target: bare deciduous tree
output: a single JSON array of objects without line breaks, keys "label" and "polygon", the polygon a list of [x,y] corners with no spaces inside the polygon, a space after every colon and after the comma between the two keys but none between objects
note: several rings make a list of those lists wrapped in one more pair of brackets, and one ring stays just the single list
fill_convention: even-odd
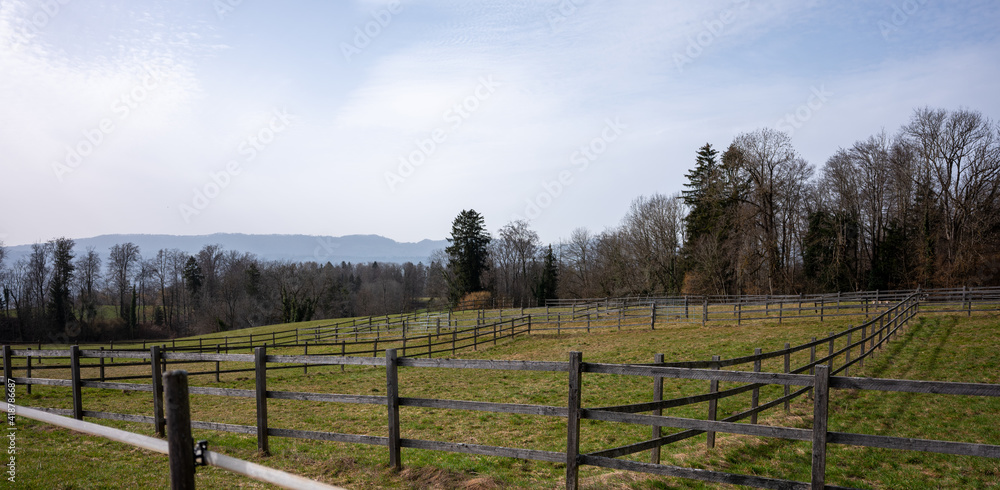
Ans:
[{"label": "bare deciduous tree", "polygon": [[536,232],[530,229],[527,220],[517,220],[509,223],[500,229],[497,238],[490,243],[490,255],[494,262],[495,285],[497,293],[503,298],[513,301],[514,306],[529,306],[535,304],[533,290],[539,271],[538,258],[541,248],[541,242]]},{"label": "bare deciduous tree", "polygon": [[941,271],[950,283],[975,274],[984,261],[984,251],[979,246],[997,222],[996,205],[1000,189],[1000,128],[978,112],[962,109],[952,112],[941,109],[924,108],[916,110],[910,122],[903,128],[903,132],[915,149],[920,163],[930,177],[942,213],[941,242]]},{"label": "bare deciduous tree", "polygon": [[128,295],[131,286],[136,274],[141,258],[139,247],[132,242],[113,245],[110,250],[107,274],[109,284],[118,299],[119,317],[127,322],[131,321],[130,299]]},{"label": "bare deciduous tree", "polygon": [[79,255],[76,261],[76,272],[77,307],[79,311],[79,319],[85,324],[90,325],[96,320],[99,303],[99,296],[101,276],[101,257],[93,247],[89,247],[84,254]]}]

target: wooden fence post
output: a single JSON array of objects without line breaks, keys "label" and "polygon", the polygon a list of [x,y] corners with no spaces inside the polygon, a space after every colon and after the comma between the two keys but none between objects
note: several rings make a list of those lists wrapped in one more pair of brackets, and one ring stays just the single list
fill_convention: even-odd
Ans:
[{"label": "wooden fence post", "polygon": [[[662,401],[663,397],[663,376],[654,376],[653,397],[653,402]],[[651,451],[651,464],[660,464],[660,446],[656,446]],[[652,440],[661,437],[661,426],[652,426]],[[654,356],[654,363],[664,363],[664,354],[661,353]],[[658,416],[662,414],[662,409],[656,409],[653,413]]]},{"label": "wooden fence post", "polygon": [[254,348],[256,403],[257,433],[258,451],[261,456],[269,456],[268,426],[267,415],[267,384],[266,361],[266,346]]},{"label": "wooden fence post", "polygon": [[[715,421],[717,417],[717,399],[713,399],[709,401],[708,414],[708,420]],[[715,431],[707,431],[707,447],[711,449],[715,446]],[[719,380],[714,379],[710,381],[710,393],[717,393],[719,389]],[[720,356],[716,355],[712,355],[712,361],[720,361]],[[721,367],[716,365],[711,368],[717,370]]]},{"label": "wooden fence post", "polygon": [[[30,355],[26,357],[26,377],[31,379],[32,375],[32,358]],[[26,389],[28,395],[32,394],[32,383],[28,381]],[[29,351],[32,349],[30,347],[26,349]]]},{"label": "wooden fence post", "polygon": [[386,349],[386,358],[387,405],[388,413],[388,436],[389,466],[394,470],[398,471],[402,469],[401,461],[400,440],[399,405],[398,388],[398,362],[396,349]]},{"label": "wooden fence post", "polygon": [[566,490],[576,490],[578,486],[578,462],[580,438],[580,420],[582,373],[582,352],[570,352],[569,367],[567,434],[566,463]]},{"label": "wooden fence post", "polygon": [[847,344],[845,356],[845,364],[843,376],[849,376],[849,368],[848,364],[850,363],[851,345],[851,340],[852,334],[850,330],[853,328],[853,325],[849,325],[848,329],[847,338]]},{"label": "wooden fence post", "polygon": [[831,358],[828,361],[828,366],[832,369],[834,365],[833,355],[835,347],[835,337],[834,339],[835,332],[831,331],[829,337],[830,337],[829,344],[829,352],[828,356]]},{"label": "wooden fence post", "polygon": [[[11,349],[9,345],[3,345],[3,369],[4,381],[6,385],[10,385],[10,379],[13,377],[12,368]],[[6,399],[6,396],[3,398]]]},{"label": "wooden fence post", "polygon": [[884,325],[884,315],[880,315],[879,317],[879,321],[878,340],[879,346],[881,349],[881,344],[883,339]]},{"label": "wooden fence post", "polygon": [[73,409],[73,417],[77,420],[83,420],[81,380],[79,353],[79,345],[72,345],[70,349],[71,373],[72,383]]},{"label": "wooden fence post", "polygon": [[189,395],[187,373],[181,370],[176,370],[165,374],[164,379],[165,384],[166,418],[169,429],[168,438],[168,447],[171,490],[186,490],[195,488],[195,468],[193,440],[191,428]]},{"label": "wooden fence post", "polygon": [[707,295],[703,300],[702,326],[705,327],[707,321],[708,309],[708,300]]},{"label": "wooden fence post", "polygon": [[826,449],[828,424],[829,380],[830,368],[826,365],[817,365],[814,377],[814,406],[811,479],[811,488],[816,489],[825,488]]},{"label": "wooden fence post", "polygon": [[[306,356],[308,355],[308,341],[305,341],[304,346],[304,350],[303,355]],[[306,375],[308,371],[308,364],[306,363],[304,364],[303,365],[303,374]]]},{"label": "wooden fence post", "polygon": [[[215,380],[217,383],[220,382],[220,362],[216,360],[215,365]],[[216,343],[216,354],[220,354],[220,345]]]},{"label": "wooden fence post", "polygon": [[163,392],[160,347],[155,345],[150,347],[152,379],[153,397],[154,426],[156,435],[160,437],[164,436],[165,423],[163,401]]},{"label": "wooden fence post", "polygon": [[651,330],[655,330],[656,314],[656,303],[654,302],[652,303],[651,304]]},{"label": "wooden fence post", "polygon": [[[787,374],[790,372],[790,353],[791,352],[786,352],[784,356],[784,373]],[[790,393],[790,385],[784,385],[784,396],[788,397]],[[784,408],[786,412],[790,411],[790,400],[786,399],[784,403]],[[790,343],[786,342],[784,347],[786,351],[790,350]]]},{"label": "wooden fence post", "polygon": [[859,363],[859,367],[863,369],[864,365],[864,361],[867,354],[866,350],[868,342],[867,337],[867,326],[865,323],[862,327],[862,333],[861,354],[860,352],[861,357]]},{"label": "wooden fence post", "polygon": [[[752,389],[751,409],[756,410],[759,405],[759,387]],[[761,372],[761,361],[759,358],[754,360],[754,372]],[[757,424],[758,420],[758,416],[757,412],[751,413],[751,424]],[[755,348],[754,353],[755,356],[759,356],[762,352],[762,348]]]},{"label": "wooden fence post", "polygon": [[[100,347],[101,355],[99,358],[99,378],[101,382],[105,382],[105,366],[104,359],[103,355],[104,347]],[[30,371],[30,357],[28,357],[29,373]]]}]

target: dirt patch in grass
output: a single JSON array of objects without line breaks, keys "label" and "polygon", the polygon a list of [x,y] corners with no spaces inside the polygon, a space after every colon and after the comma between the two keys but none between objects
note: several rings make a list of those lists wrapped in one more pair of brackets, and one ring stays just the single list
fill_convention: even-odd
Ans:
[{"label": "dirt patch in grass", "polygon": [[489,476],[475,475],[434,467],[424,466],[413,468],[405,468],[400,472],[399,477],[404,483],[415,489],[441,489],[490,490],[504,488],[498,481]]}]

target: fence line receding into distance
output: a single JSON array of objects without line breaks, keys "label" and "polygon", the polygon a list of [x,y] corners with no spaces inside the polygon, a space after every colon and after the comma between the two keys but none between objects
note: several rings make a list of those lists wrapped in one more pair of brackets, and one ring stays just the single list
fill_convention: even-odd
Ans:
[{"label": "fence line receding into distance", "polygon": [[[913,294],[885,309],[863,324],[801,345],[737,358],[627,365],[584,362],[581,353],[572,353],[568,362],[476,360],[400,357],[400,346],[388,345],[384,356],[268,355],[268,347],[257,347],[252,354],[224,354],[163,351],[156,345],[147,352],[84,350],[74,346],[68,351],[14,349],[4,347],[4,376],[18,383],[69,387],[73,398],[73,409],[39,409],[80,419],[85,417],[151,423],[162,435],[162,399],[157,393],[162,385],[162,361],[253,363],[255,373],[255,390],[191,386],[190,394],[254,398],[257,405],[257,425],[224,424],[208,421],[191,421],[191,427],[256,435],[260,452],[269,452],[268,437],[287,437],[386,446],[391,467],[401,468],[400,447],[566,463],[566,487],[575,489],[580,464],[765,488],[807,488],[825,481],[825,452],[828,444],[843,444],[1000,458],[1000,445],[924,440],[826,431],[827,407],[830,389],[876,390],[973,396],[1000,396],[1000,385],[989,384],[850,378],[849,370],[885,346],[921,310],[921,294]],[[646,463],[618,458],[707,433],[710,447],[716,433],[730,433],[813,442],[811,483],[661,465],[657,459]],[[401,437],[400,406],[453,409],[567,418],[567,444],[564,451],[517,448],[405,438]],[[569,376],[565,406],[534,405],[409,397],[399,393],[399,367],[553,372]],[[269,427],[266,401],[277,399],[386,406],[386,436],[351,434]],[[278,368],[306,368],[311,365],[356,365],[386,369],[387,396],[291,392],[268,390],[266,371]],[[681,398],[607,407],[582,407],[583,376],[610,375],[653,377],[654,387],[664,379],[706,380],[709,384],[705,393]],[[654,429],[652,439],[580,454],[580,419],[646,425]],[[153,392],[154,415],[124,414],[84,410],[83,388],[118,389]],[[81,361],[90,358],[141,359],[150,367],[151,384],[103,382],[83,379]],[[810,429],[756,425],[757,414],[784,404],[813,390],[814,426]],[[70,379],[48,379],[14,376],[14,370],[27,369],[14,360],[69,355],[72,369]],[[748,408],[717,421],[717,401],[746,392],[754,393]],[[692,404],[707,404],[705,420],[656,415],[660,410]],[[767,385],[784,386],[784,394],[773,400],[760,401],[760,388]],[[761,372],[762,361],[784,360],[782,372]],[[790,356],[809,351],[809,361],[793,369]],[[726,370],[738,365],[753,365],[752,370]],[[668,427],[682,430],[663,436],[659,431]],[[739,384],[722,390],[719,382]],[[825,346],[828,354],[816,353]],[[737,423],[749,417],[751,423]]]}]

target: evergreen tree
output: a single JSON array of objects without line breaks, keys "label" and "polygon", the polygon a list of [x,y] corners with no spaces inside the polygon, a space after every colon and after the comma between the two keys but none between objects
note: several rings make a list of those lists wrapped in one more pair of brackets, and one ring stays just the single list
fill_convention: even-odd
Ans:
[{"label": "evergreen tree", "polygon": [[733,235],[737,210],[746,187],[745,178],[742,169],[742,152],[733,144],[719,157],[719,152],[706,143],[697,153],[696,166],[687,175],[689,182],[684,185],[690,189],[682,191],[682,198],[690,210],[685,219],[685,242],[683,247],[685,278],[684,287],[690,292],[713,294],[732,293],[736,287],[733,266],[733,251],[741,237]]},{"label": "evergreen tree", "polygon": [[132,285],[131,301],[127,320],[131,336],[131,338],[135,339],[135,330],[138,324],[138,313],[137,308],[138,296],[135,284]]},{"label": "evergreen tree", "polygon": [[552,250],[552,246],[550,244],[545,255],[543,267],[536,290],[536,297],[538,306],[544,306],[547,299],[551,299],[556,297],[556,291],[558,283],[558,270],[557,263]]},{"label": "evergreen tree", "polygon": [[701,236],[714,229],[721,214],[722,196],[721,181],[722,177],[717,159],[718,151],[712,148],[711,144],[706,143],[697,153],[696,164],[686,175],[688,182],[683,185],[690,189],[682,191],[682,197],[686,205],[690,206],[690,211],[686,219],[686,235],[689,242],[694,242]]},{"label": "evergreen tree", "polygon": [[452,301],[456,302],[467,293],[483,290],[482,278],[489,266],[488,248],[491,238],[484,225],[484,218],[474,210],[463,210],[453,221],[451,237],[447,240],[452,244],[444,249],[449,258],[448,266],[452,272],[452,282],[449,286]]},{"label": "evergreen tree", "polygon": [[198,294],[204,281],[204,275],[194,256],[189,256],[183,269],[183,276],[186,287],[193,301],[197,303]]},{"label": "evergreen tree", "polygon": [[57,332],[64,332],[68,323],[74,319],[73,306],[70,296],[70,286],[75,268],[74,264],[72,250],[75,244],[72,239],[60,238],[49,242],[53,260],[52,275],[49,284],[49,315]]}]

